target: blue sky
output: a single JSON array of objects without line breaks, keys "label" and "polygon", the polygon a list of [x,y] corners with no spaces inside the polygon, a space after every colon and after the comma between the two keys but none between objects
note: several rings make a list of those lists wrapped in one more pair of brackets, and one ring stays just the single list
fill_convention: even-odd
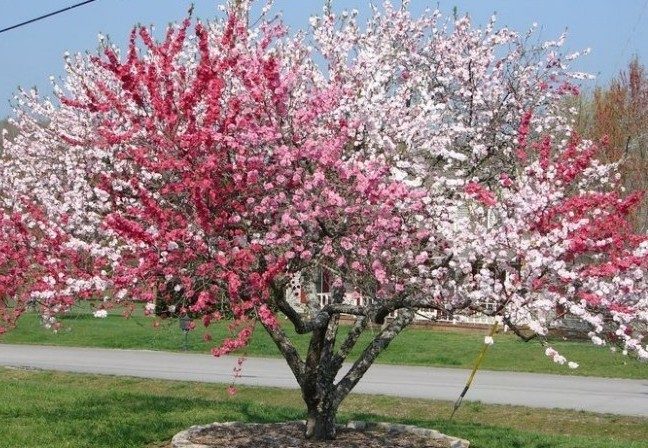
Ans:
[{"label": "blue sky", "polygon": [[[535,21],[542,27],[542,38],[553,39],[567,28],[569,32],[567,46],[568,50],[579,50],[590,47],[593,52],[579,63],[578,69],[599,75],[598,84],[604,84],[625,66],[632,55],[637,54],[644,64],[648,64],[648,0],[438,0],[439,7],[449,15],[455,5],[462,12],[467,12],[479,24],[485,23],[493,12],[497,12],[499,25],[525,31]],[[169,22],[183,18],[191,2],[186,0],[99,0],[82,7],[0,35],[0,117],[10,113],[9,100],[18,85],[29,87],[35,86],[44,91],[48,91],[48,76],[62,74],[62,55],[66,50],[72,52],[97,49],[97,32],[106,34],[122,46],[133,24],[156,24],[160,30]],[[42,14],[74,4],[79,0],[0,0],[0,29]],[[309,16],[322,8],[323,0],[276,0],[276,10],[283,11],[285,20],[292,29],[305,27]],[[196,16],[207,19],[215,14],[218,0],[194,0]],[[335,9],[354,8],[366,11],[369,0],[335,0]],[[410,0],[414,12],[438,5],[437,0]]]}]

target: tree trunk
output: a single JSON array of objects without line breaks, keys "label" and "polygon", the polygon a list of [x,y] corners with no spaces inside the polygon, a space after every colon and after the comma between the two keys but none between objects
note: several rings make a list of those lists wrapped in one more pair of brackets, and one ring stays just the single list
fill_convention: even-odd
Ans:
[{"label": "tree trunk", "polygon": [[[282,286],[274,289],[274,300],[278,307],[290,319],[298,333],[311,333],[309,348],[304,361],[280,326],[264,326],[285,358],[300,386],[303,399],[307,407],[306,438],[320,441],[333,440],[336,436],[336,415],[341,403],[360,380],[378,356],[402,330],[412,322],[415,313],[412,309],[402,308],[394,320],[384,324],[382,329],[365,348],[359,357],[338,383],[334,381],[345,360],[360,338],[369,321],[369,315],[360,315],[336,352],[335,345],[339,322],[339,313],[321,312],[312,319],[305,320],[285,299],[285,292]],[[334,288],[333,293],[333,302],[338,305],[343,302],[344,288]],[[382,322],[388,311],[395,309],[386,308],[377,314]]]},{"label": "tree trunk", "polygon": [[322,441],[335,439],[336,435],[336,419],[337,409],[334,404],[331,396],[333,392],[333,385],[331,384],[331,388],[325,396],[316,402],[305,397],[308,409],[305,436],[309,439]]},{"label": "tree trunk", "polygon": [[[331,364],[330,360],[331,356],[330,345],[334,340],[326,338],[328,331],[324,329],[314,330],[305,364],[304,377],[302,384],[302,396],[307,408],[306,438],[318,440],[330,440],[336,437],[335,419],[337,408],[334,382],[337,371]],[[331,321],[328,326],[338,326]]]}]

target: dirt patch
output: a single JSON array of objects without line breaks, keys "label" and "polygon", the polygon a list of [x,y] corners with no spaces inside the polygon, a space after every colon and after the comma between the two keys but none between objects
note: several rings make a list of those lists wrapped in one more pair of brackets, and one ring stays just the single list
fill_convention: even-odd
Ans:
[{"label": "dirt patch", "polygon": [[402,425],[376,424],[351,424],[347,427],[340,427],[337,432],[337,438],[332,441],[321,442],[306,440],[304,436],[304,424],[300,422],[287,422],[272,424],[260,424],[252,425],[240,423],[233,423],[210,426],[195,430],[189,437],[189,441],[202,448],[213,447],[244,448],[400,448],[447,448],[468,446],[435,431]]}]

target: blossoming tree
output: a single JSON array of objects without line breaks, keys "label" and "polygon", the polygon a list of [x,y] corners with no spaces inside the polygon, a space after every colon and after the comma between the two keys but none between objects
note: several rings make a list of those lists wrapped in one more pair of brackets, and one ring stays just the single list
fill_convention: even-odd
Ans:
[{"label": "blossoming tree", "polygon": [[[57,294],[55,299],[52,290],[52,285],[65,265],[75,265],[74,254],[68,254],[60,248],[64,241],[64,235],[52,231],[47,224],[44,216],[36,207],[27,205],[24,210],[28,211],[27,219],[23,213],[0,213],[0,335],[15,326],[17,320],[29,306],[39,309],[45,320],[50,318],[52,313],[68,311],[75,302],[71,295]],[[60,258],[63,254],[70,255],[67,259]],[[36,301],[37,296],[43,301]]]},{"label": "blossoming tree", "polygon": [[[279,21],[262,19],[259,28],[248,27],[249,4],[234,2],[223,21],[172,24],[163,40],[157,43],[147,28],[135,27],[124,55],[106,40],[100,55],[67,57],[67,80],[56,88],[59,105],[27,92],[19,96],[18,137],[7,144],[4,182],[14,194],[5,204],[31,216],[19,199],[28,198],[50,217],[44,229],[66,236],[49,250],[57,261],[72,253],[79,262],[58,264],[58,275],[42,284],[51,286],[48,311],[75,295],[110,294],[114,304],[147,303],[146,311],[200,317],[205,326],[230,318],[237,335],[215,346],[213,354],[222,355],[246,345],[257,322],[271,335],[299,383],[308,413],[306,437],[334,438],[336,409],[380,354],[413,319],[416,310],[492,314],[518,332],[521,325],[546,335],[551,320],[568,313],[588,323],[594,343],[617,342],[642,357],[648,356],[642,338],[648,316],[645,271],[648,243],[629,229],[626,216],[638,197],[619,194],[613,168],[596,162],[596,146],[571,134],[568,121],[558,114],[559,98],[576,90],[557,51],[560,41],[533,48],[511,30],[475,29],[465,17],[445,27],[436,11],[414,19],[404,6],[375,9],[365,31],[360,31],[351,12],[337,20],[330,8],[312,21],[313,33],[289,37]],[[321,268],[333,274],[332,302],[323,306],[311,299],[305,314],[286,298],[291,279],[300,275],[307,290],[308,278]],[[347,371],[337,374],[371,322],[383,326]],[[301,334],[311,334],[309,350],[303,358],[286,335],[280,314]],[[352,326],[339,334],[340,315],[352,316]],[[546,354],[561,364],[567,360],[551,348]],[[44,298],[42,286],[34,296]]]},{"label": "blossoming tree", "polygon": [[10,216],[3,214],[0,218],[0,300],[2,304],[0,308],[0,334],[4,333],[8,325],[13,325],[16,319],[21,313],[21,304],[17,306],[10,301],[20,301],[20,299],[13,299],[21,296],[21,290],[27,281],[26,274],[29,268],[28,243],[26,239],[26,231],[16,216]]}]

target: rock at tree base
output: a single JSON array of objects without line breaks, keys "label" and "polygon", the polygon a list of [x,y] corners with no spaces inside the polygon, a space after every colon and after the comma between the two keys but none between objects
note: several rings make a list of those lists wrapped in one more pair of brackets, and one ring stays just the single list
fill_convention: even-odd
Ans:
[{"label": "rock at tree base", "polygon": [[290,422],[267,424],[229,422],[193,427],[176,435],[172,442],[172,448],[208,448],[219,447],[244,448],[353,448],[469,448],[469,442],[458,438],[448,436],[434,430],[407,425],[385,423],[351,422],[344,426],[338,426],[337,439],[330,441],[318,441],[304,439],[305,422]]}]

